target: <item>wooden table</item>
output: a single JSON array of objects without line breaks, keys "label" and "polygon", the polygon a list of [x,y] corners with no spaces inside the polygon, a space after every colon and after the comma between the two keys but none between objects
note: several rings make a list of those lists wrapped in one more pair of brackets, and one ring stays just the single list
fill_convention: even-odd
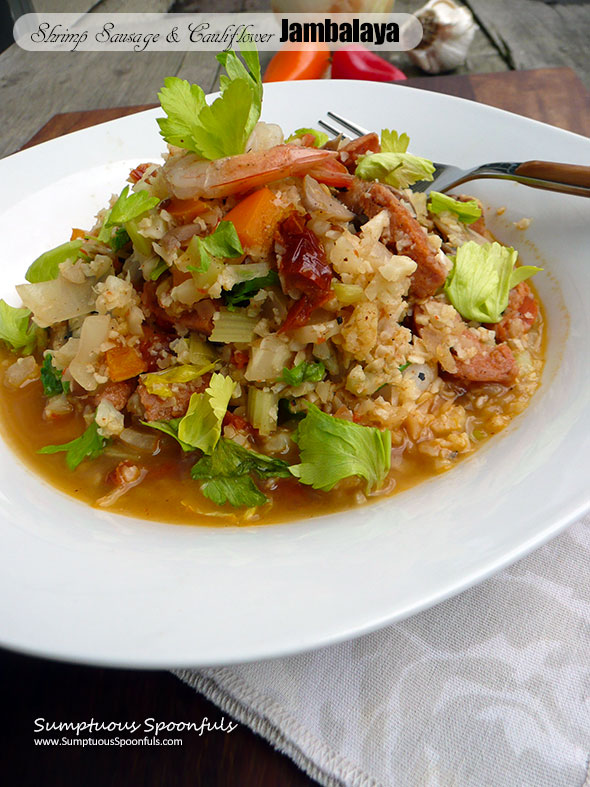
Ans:
[{"label": "wooden table", "polygon": [[[287,759],[242,725],[231,733],[213,732],[200,737],[194,733],[181,733],[182,747],[119,748],[37,747],[33,744],[34,719],[41,717],[57,722],[95,719],[121,722],[151,717],[164,721],[220,721],[223,713],[168,673],[103,669],[55,663],[0,650],[0,695],[3,701],[2,729],[3,773],[12,775],[10,784],[52,787],[136,787],[236,787],[299,787],[315,784]],[[590,136],[590,96],[572,70],[561,68],[531,71],[414,79],[407,83],[416,87],[447,93],[490,104],[554,124]],[[70,113],[57,115],[34,136],[32,144],[141,108],[124,110]]]}]

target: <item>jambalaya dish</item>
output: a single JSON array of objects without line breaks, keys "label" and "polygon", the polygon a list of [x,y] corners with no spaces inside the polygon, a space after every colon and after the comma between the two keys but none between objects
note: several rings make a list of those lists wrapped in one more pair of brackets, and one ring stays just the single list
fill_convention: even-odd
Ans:
[{"label": "jambalaya dish", "polygon": [[139,163],[129,174],[127,184],[97,216],[93,227],[72,230],[71,239],[34,260],[18,288],[22,309],[0,302],[0,337],[4,341],[1,406],[5,435],[30,466],[63,490],[90,503],[133,516],[186,523],[231,524],[298,518],[360,505],[450,468],[503,428],[527,406],[541,379],[543,330],[538,301],[526,280],[540,269],[518,264],[518,252],[495,241],[485,226],[481,202],[468,196],[412,192],[414,182],[432,180],[433,164],[408,152],[409,136],[386,130],[356,139],[332,138],[312,129],[299,129],[286,138],[278,125],[260,122],[262,87],[257,53],[226,52],[217,57],[225,68],[220,97],[208,107],[202,89],[177,78],[168,78],[159,96],[165,115],[157,122],[168,147],[163,163]]}]

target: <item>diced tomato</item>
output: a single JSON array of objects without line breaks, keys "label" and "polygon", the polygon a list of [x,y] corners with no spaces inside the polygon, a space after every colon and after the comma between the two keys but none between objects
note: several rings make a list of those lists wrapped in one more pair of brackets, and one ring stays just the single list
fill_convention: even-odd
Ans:
[{"label": "diced tomato", "polygon": [[258,432],[246,419],[241,416],[227,411],[223,420],[223,426],[232,426],[237,431],[246,433],[255,436]]},{"label": "diced tomato", "polygon": [[136,183],[142,178],[150,165],[149,163],[142,163],[135,168],[131,170],[129,175],[129,179]]},{"label": "diced tomato", "polygon": [[232,353],[230,361],[233,365],[239,369],[246,367],[249,361],[249,353],[237,350]]}]

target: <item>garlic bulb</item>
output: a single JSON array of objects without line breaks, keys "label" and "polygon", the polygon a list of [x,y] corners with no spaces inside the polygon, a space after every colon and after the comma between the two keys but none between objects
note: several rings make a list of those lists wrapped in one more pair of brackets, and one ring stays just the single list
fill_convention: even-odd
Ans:
[{"label": "garlic bulb", "polygon": [[467,52],[475,33],[477,26],[469,9],[450,0],[431,0],[414,14],[422,24],[424,33],[421,43],[414,49],[407,53],[413,62],[426,72],[433,74],[451,70],[465,63]]}]

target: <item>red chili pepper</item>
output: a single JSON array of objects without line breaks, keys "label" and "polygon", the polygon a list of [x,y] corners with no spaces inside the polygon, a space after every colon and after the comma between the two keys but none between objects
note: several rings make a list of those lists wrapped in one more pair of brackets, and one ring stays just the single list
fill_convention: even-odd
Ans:
[{"label": "red chili pepper", "polygon": [[359,44],[351,44],[341,48],[333,54],[331,74],[334,79],[353,79],[386,82],[406,80],[406,76],[401,70],[378,55]]}]

